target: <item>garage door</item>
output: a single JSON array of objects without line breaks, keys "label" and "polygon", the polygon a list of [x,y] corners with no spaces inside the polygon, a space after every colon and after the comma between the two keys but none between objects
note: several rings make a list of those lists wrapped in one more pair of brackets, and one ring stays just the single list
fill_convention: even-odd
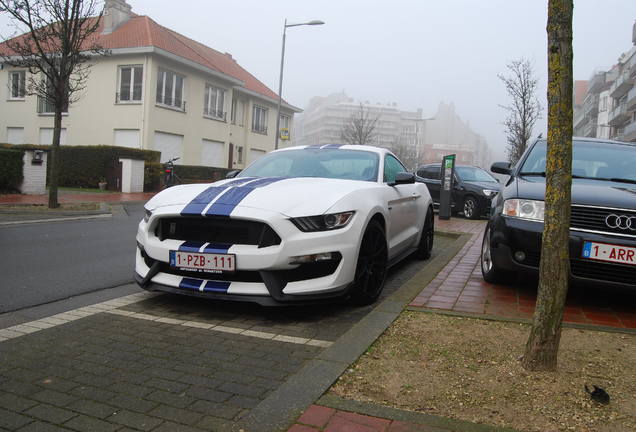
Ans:
[{"label": "garage door", "polygon": [[265,155],[266,153],[264,150],[250,149],[248,161],[247,160],[248,164],[251,163],[261,157]]},{"label": "garage door", "polygon": [[137,129],[114,129],[114,146],[133,148],[141,149],[140,138],[140,131]]},{"label": "garage door", "polygon": [[12,144],[24,144],[24,128],[22,127],[7,127],[7,143]]},{"label": "garage door", "polygon": [[225,151],[225,145],[223,142],[204,139],[202,139],[201,156],[201,165],[205,166],[216,167],[224,167],[228,164],[226,162]]},{"label": "garage door", "polygon": [[[174,158],[183,158],[183,136],[179,135],[160,132],[155,132],[153,147],[154,150],[162,152],[160,162],[165,162]],[[177,163],[184,163],[180,159]]]},{"label": "garage door", "polygon": [[[39,144],[44,145],[51,145],[53,140],[53,128],[40,128],[40,139]],[[66,142],[66,128],[62,128],[60,138],[60,144],[65,146]]]}]

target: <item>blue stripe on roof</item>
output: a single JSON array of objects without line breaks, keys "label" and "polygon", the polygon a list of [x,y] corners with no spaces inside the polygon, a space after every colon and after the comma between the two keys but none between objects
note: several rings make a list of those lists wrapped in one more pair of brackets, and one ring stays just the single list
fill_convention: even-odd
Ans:
[{"label": "blue stripe on roof", "polygon": [[186,241],[180,245],[178,250],[180,251],[187,252],[199,252],[200,248],[206,243],[204,242],[190,241]]},{"label": "blue stripe on roof", "polygon": [[214,281],[207,281],[203,288],[203,291],[206,292],[227,293],[228,290],[231,283],[232,282]]},{"label": "blue stripe on roof", "polygon": [[234,187],[217,200],[209,209],[206,213],[206,215],[212,215],[229,216],[238,204],[248,195],[256,189],[285,179],[288,177],[268,177],[255,180],[246,185]]},{"label": "blue stripe on roof", "polygon": [[253,180],[253,178],[242,178],[238,179],[234,179],[219,186],[211,186],[200,193],[189,203],[184,208],[181,212],[181,215],[200,215],[208,204],[223,192],[229,188],[229,187],[239,185],[247,182]]},{"label": "blue stripe on roof", "polygon": [[192,290],[196,290],[198,291],[200,287],[203,282],[204,281],[200,279],[188,278],[183,278],[179,284],[179,288]]},{"label": "blue stripe on roof", "polygon": [[223,254],[227,253],[232,244],[214,244],[212,243],[205,247],[204,251],[202,252],[209,253],[216,253]]}]

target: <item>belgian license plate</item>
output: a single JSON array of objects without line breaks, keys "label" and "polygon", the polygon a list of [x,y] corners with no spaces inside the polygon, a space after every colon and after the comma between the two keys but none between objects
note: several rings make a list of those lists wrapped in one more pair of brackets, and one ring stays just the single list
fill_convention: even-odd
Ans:
[{"label": "belgian license plate", "polygon": [[235,255],[231,254],[221,254],[174,251],[170,251],[170,266],[176,268],[185,270],[218,273],[235,271],[236,261]]},{"label": "belgian license plate", "polygon": [[631,247],[602,243],[592,242],[584,242],[582,254],[583,258],[625,264],[636,265],[636,247]]}]

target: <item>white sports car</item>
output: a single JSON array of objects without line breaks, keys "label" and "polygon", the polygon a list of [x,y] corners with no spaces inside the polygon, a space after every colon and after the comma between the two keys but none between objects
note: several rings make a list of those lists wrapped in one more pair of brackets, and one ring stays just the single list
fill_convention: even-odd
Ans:
[{"label": "white sports car", "polygon": [[381,292],[388,267],[414,252],[423,260],[429,257],[433,242],[433,206],[426,184],[416,182],[415,178],[391,152],[381,148],[353,145],[324,145],[289,148],[272,152],[260,158],[235,177],[210,184],[195,184],[172,187],[160,192],[145,205],[145,218],[138,226],[135,276],[139,285],[145,289],[232,300],[252,301],[265,305],[298,304],[337,298],[348,298],[359,304],[373,303]]}]

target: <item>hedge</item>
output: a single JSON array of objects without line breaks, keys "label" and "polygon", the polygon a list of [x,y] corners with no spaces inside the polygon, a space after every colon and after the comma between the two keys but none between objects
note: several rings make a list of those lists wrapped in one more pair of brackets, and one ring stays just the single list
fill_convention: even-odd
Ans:
[{"label": "hedge", "polygon": [[23,165],[24,151],[0,148],[0,192],[17,192],[23,180]]},{"label": "hedge", "polygon": [[182,183],[211,182],[225,178],[225,175],[231,170],[224,168],[211,167],[205,166],[183,165],[175,165],[174,170],[176,175],[180,178]]}]

